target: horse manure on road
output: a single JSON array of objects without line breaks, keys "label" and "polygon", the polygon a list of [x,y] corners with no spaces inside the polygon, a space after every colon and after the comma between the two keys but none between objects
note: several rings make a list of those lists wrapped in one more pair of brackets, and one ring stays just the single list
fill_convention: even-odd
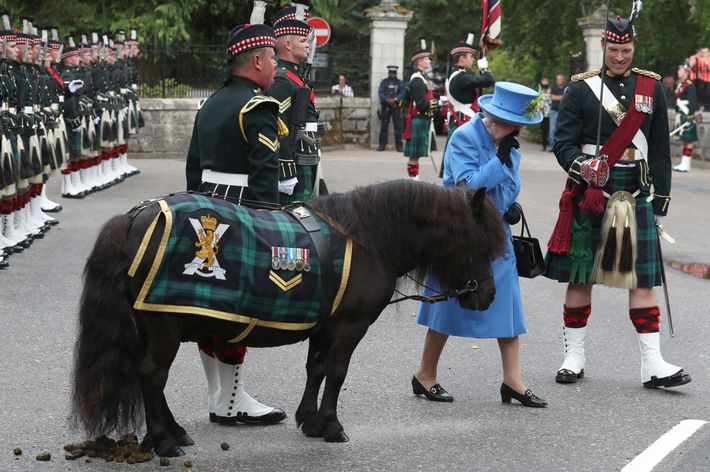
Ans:
[{"label": "horse manure on road", "polygon": [[161,457],[160,460],[160,465],[163,466],[169,466],[171,463],[170,459],[167,457]]},{"label": "horse manure on road", "polygon": [[224,442],[221,445],[221,449],[225,451],[229,450],[230,449],[230,445],[228,443]]},{"label": "horse manure on road", "polygon": [[91,458],[101,458],[109,462],[114,461],[119,463],[124,462],[131,464],[139,463],[149,461],[155,457],[153,451],[145,452],[140,450],[139,444],[136,434],[129,433],[116,440],[110,438],[106,436],[101,436],[96,439],[74,444],[68,444],[64,446],[66,460],[74,460],[84,456]]},{"label": "horse manure on road", "polygon": [[192,460],[188,459],[184,461],[183,465],[187,468],[191,468],[193,467],[193,463]]},{"label": "horse manure on road", "polygon": [[22,454],[22,449],[18,448],[14,448],[13,450],[13,454],[16,456],[18,456]]},{"label": "horse manure on road", "polygon": [[39,461],[50,461],[51,459],[51,454],[48,452],[42,452],[36,456],[36,460]]}]

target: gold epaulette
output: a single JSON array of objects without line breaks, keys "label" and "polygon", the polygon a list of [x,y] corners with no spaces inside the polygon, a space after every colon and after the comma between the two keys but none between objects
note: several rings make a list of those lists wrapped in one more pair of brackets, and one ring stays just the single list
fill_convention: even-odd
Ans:
[{"label": "gold epaulette", "polygon": [[637,68],[632,68],[632,71],[640,75],[642,75],[650,77],[656,80],[661,80],[661,76],[658,74],[654,72]]},{"label": "gold epaulette", "polygon": [[247,137],[244,129],[243,122],[243,118],[244,114],[249,112],[258,106],[265,103],[270,103],[275,104],[277,111],[280,105],[280,102],[274,98],[265,95],[257,94],[250,99],[243,107],[240,111],[239,116],[239,124],[242,135],[245,141],[247,141]]},{"label": "gold epaulette", "polygon": [[570,80],[572,81],[570,82],[576,82],[585,80],[589,78],[600,74],[600,69],[594,69],[589,71],[573,75]]}]

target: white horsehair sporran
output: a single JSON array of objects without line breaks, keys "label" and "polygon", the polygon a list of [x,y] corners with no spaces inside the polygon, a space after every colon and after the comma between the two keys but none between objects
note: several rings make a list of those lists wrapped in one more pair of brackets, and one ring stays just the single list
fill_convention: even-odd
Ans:
[{"label": "white horsehair sporran", "polygon": [[592,282],[608,286],[628,289],[637,288],[637,275],[635,269],[637,255],[635,197],[627,191],[617,191],[610,196],[607,203],[601,229],[601,239],[595,255],[594,265],[592,271]]}]

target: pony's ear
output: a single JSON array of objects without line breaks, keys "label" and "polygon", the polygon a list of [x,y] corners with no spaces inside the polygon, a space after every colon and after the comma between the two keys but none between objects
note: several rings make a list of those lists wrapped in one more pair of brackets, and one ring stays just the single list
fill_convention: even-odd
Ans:
[{"label": "pony's ear", "polygon": [[456,186],[464,189],[465,191],[467,188],[466,182],[463,178],[462,180],[458,181],[456,185]]},{"label": "pony's ear", "polygon": [[470,200],[472,204],[472,208],[475,214],[480,214],[484,207],[484,203],[486,196],[486,191],[487,191],[486,187],[482,187],[477,189],[473,195],[468,194]]}]

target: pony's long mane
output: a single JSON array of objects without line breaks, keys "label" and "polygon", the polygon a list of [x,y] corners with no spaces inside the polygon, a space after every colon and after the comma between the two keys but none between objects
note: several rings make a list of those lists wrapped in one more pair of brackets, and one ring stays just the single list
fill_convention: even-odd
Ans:
[{"label": "pony's long mane", "polygon": [[471,261],[489,261],[503,252],[506,238],[498,211],[489,199],[485,198],[480,209],[474,210],[472,202],[474,191],[458,187],[446,188],[431,184],[406,180],[398,180],[356,189],[348,193],[323,196],[310,201],[309,206],[332,222],[357,244],[369,251],[399,276],[412,271],[420,281],[425,271],[436,277],[444,288],[457,288],[452,285],[460,282],[460,274],[470,273]]}]

